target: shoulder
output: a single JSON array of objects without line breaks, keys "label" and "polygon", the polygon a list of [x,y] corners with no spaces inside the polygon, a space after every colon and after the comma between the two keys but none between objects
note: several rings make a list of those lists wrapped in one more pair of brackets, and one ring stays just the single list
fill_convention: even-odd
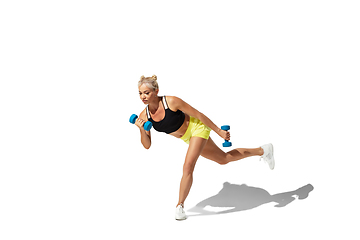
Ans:
[{"label": "shoulder", "polygon": [[176,105],[180,103],[180,104],[184,102],[182,99],[175,96],[166,96],[166,99],[167,103],[171,104]]},{"label": "shoulder", "polygon": [[139,118],[144,120],[148,120],[147,115],[146,108],[139,114]]},{"label": "shoulder", "polygon": [[172,96],[168,96],[170,97],[166,97],[169,107],[172,111],[175,111],[179,110],[183,112],[188,115],[192,116],[199,119],[200,117],[200,112],[191,106],[191,105],[184,101],[180,98]]},{"label": "shoulder", "polygon": [[170,108],[175,110],[175,111],[179,109],[183,104],[184,102],[182,99],[175,96],[164,96],[166,97],[166,101]]}]

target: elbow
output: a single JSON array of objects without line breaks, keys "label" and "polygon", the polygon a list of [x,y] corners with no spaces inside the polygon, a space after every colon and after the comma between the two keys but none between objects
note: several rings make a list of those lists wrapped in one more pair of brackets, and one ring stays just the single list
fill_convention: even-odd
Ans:
[{"label": "elbow", "polygon": [[203,113],[199,112],[195,118],[196,118],[203,122],[204,118],[206,118],[206,117]]},{"label": "elbow", "polygon": [[151,142],[150,144],[143,144],[144,148],[148,150],[148,148],[149,150],[151,146]]}]

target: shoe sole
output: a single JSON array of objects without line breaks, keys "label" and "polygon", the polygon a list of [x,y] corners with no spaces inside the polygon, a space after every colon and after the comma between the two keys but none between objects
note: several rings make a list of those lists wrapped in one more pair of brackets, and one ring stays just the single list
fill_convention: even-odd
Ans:
[{"label": "shoe sole", "polygon": [[270,144],[272,156],[273,161],[271,162],[273,162],[273,166],[271,167],[269,164],[270,169],[273,170],[275,166],[274,153],[273,146],[274,145]]}]

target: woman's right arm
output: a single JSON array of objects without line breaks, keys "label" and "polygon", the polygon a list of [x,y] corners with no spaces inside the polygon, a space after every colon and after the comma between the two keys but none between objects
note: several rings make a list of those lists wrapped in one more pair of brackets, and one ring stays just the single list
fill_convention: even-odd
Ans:
[{"label": "woman's right arm", "polygon": [[144,148],[149,149],[151,145],[151,136],[150,131],[146,131],[143,127],[144,123],[145,124],[147,117],[145,113],[146,110],[145,110],[138,116],[140,117],[136,119],[135,125],[139,127],[141,136],[141,142],[144,147]]}]

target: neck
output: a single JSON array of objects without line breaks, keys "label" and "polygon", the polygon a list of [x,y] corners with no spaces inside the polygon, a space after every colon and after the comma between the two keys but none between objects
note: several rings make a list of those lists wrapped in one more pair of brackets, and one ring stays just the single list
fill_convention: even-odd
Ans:
[{"label": "neck", "polygon": [[152,112],[156,112],[159,107],[161,99],[160,97],[156,97],[154,101],[149,103],[149,110]]}]

